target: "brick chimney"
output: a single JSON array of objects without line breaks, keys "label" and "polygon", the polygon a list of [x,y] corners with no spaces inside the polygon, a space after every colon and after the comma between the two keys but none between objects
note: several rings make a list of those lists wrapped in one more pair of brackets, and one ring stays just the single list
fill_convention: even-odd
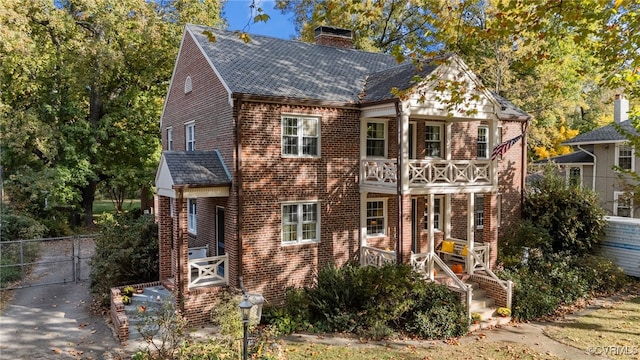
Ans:
[{"label": "brick chimney", "polygon": [[620,123],[624,121],[628,120],[629,105],[629,101],[621,94],[616,94],[614,102],[614,123]]},{"label": "brick chimney", "polygon": [[315,29],[315,43],[319,45],[332,46],[332,47],[352,49],[353,47],[352,34],[351,30],[344,29],[326,26],[320,26]]}]

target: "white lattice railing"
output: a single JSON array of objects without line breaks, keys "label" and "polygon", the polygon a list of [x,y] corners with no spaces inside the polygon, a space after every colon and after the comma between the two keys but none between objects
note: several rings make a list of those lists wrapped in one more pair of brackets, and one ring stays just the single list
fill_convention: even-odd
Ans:
[{"label": "white lattice railing", "polygon": [[382,266],[386,264],[396,264],[396,255],[395,251],[389,250],[384,250],[372,247],[366,246],[362,246],[360,249],[360,260],[362,266],[373,266],[378,267]]},{"label": "white lattice railing", "polygon": [[[454,186],[465,185],[486,185],[491,184],[491,160],[430,160],[426,159],[424,160],[410,160],[408,165],[409,167],[409,187],[418,187],[426,185]],[[364,183],[384,185],[396,184],[399,175],[397,164],[395,159],[385,159],[381,160],[364,160],[362,163],[362,169],[363,173],[362,178]]]},{"label": "white lattice railing", "polygon": [[190,259],[188,263],[189,265],[188,279],[189,283],[189,288],[196,287],[218,285],[228,285],[228,275],[229,271],[228,266],[228,255],[210,257]]},{"label": "white lattice railing", "polygon": [[512,294],[513,282],[510,280],[502,280],[492,271],[488,265],[488,261],[485,262],[476,252],[472,252],[471,254],[475,261],[474,270],[477,268],[484,271],[491,278],[506,292],[506,307],[511,308],[512,304]]}]

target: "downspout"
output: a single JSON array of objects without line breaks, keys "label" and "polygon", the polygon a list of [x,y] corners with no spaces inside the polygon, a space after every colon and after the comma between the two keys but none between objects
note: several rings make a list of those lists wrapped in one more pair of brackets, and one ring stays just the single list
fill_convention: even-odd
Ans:
[{"label": "downspout", "polygon": [[396,171],[397,183],[397,201],[398,207],[397,211],[398,221],[397,244],[396,248],[397,254],[397,263],[403,263],[403,216],[402,209],[403,211],[402,200],[402,171],[403,167],[402,156],[402,120],[401,105],[397,99],[394,104],[395,105],[397,125],[397,167]]},{"label": "downspout", "polygon": [[525,190],[527,170],[527,133],[528,123],[529,119],[525,121],[524,129],[522,130],[523,134],[522,141],[522,148],[523,148],[521,156],[522,171],[521,176],[521,193],[520,200],[521,204],[520,209],[520,217],[521,219],[524,210],[525,198]]},{"label": "downspout", "polygon": [[579,145],[577,145],[577,148],[592,156],[593,158],[593,165],[592,184],[592,190],[595,191],[596,181],[596,170],[597,160],[596,155],[584,149]]},{"label": "downspout", "polygon": [[241,107],[242,103],[239,97],[235,103],[237,112],[235,128],[236,132],[236,165],[237,203],[237,242],[238,246],[237,250],[238,254],[238,281],[244,290],[243,277],[243,239],[242,235],[243,213],[242,166],[242,141],[241,133],[242,135],[241,126],[242,122],[241,115]]},{"label": "downspout", "polygon": [[179,305],[179,309],[184,313],[184,302],[183,275],[183,271],[181,267],[183,239],[184,234],[183,229],[183,225],[181,222],[181,212],[183,204],[184,204],[183,189],[179,188],[180,189],[175,189],[176,193],[177,206],[175,206],[176,216],[178,224],[178,229],[176,249],[176,265],[177,269],[176,274],[176,281],[178,288],[178,293],[182,295],[178,301]]}]

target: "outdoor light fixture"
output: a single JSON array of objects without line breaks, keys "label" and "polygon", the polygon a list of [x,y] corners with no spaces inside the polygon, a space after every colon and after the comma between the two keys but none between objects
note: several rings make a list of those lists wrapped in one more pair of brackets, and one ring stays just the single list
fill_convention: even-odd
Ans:
[{"label": "outdoor light fixture", "polygon": [[253,307],[253,303],[249,301],[247,295],[243,295],[242,301],[239,304],[240,311],[241,317],[243,324],[243,360],[247,360],[248,344],[248,326],[251,309]]}]

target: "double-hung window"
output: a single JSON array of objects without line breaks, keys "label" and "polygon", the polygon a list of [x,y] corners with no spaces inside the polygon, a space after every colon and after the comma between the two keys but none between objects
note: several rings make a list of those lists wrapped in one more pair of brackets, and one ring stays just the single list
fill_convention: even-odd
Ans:
[{"label": "double-hung window", "polygon": [[481,229],[483,228],[484,220],[484,199],[483,194],[477,194],[475,198],[474,212],[475,214],[475,224],[477,229]]},{"label": "double-hung window", "polygon": [[442,157],[442,149],[443,129],[442,125],[436,124],[431,124],[427,123],[425,127],[425,147],[426,151],[425,156],[428,157]]},{"label": "double-hung window", "polygon": [[582,171],[581,167],[577,166],[574,166],[569,168],[567,174],[567,181],[570,186],[575,186],[573,187],[580,186],[582,183]]},{"label": "double-hung window", "polygon": [[299,202],[295,203],[286,203],[282,205],[282,245],[316,242],[320,241],[320,224],[319,207],[317,202]]},{"label": "double-hung window", "polygon": [[487,159],[489,156],[488,148],[489,146],[489,137],[488,135],[489,131],[487,126],[479,126],[477,130],[477,159]]},{"label": "double-hung window", "polygon": [[628,145],[622,144],[617,144],[616,147],[616,165],[620,168],[626,170],[634,170],[634,151],[633,147]]},{"label": "double-hung window", "polygon": [[282,154],[285,156],[308,157],[315,157],[319,155],[320,139],[320,119],[316,117],[290,116],[282,116]]},{"label": "double-hung window", "polygon": [[616,191],[614,194],[614,215],[624,217],[633,217],[632,213],[633,205],[633,193],[621,192]]},{"label": "double-hung window", "polygon": [[376,236],[385,235],[386,223],[386,200],[368,200],[367,203],[366,216],[367,236]]},{"label": "double-hung window", "polygon": [[[434,220],[434,230],[442,230],[442,218],[441,214],[442,204],[442,196],[438,196],[434,198],[434,204],[433,208]],[[424,229],[428,231],[428,218],[429,214],[428,201],[428,197],[425,202],[424,217]]]},{"label": "double-hung window", "polygon": [[193,122],[185,124],[185,150],[188,151],[195,151],[195,124],[196,123]]},{"label": "double-hung window", "polygon": [[386,155],[385,151],[386,147],[386,128],[384,122],[367,122],[366,139],[366,157],[377,157],[384,158]]},{"label": "double-hung window", "polygon": [[173,150],[173,131],[172,127],[168,127],[166,130],[167,142],[167,150],[169,150],[169,151]]},{"label": "double-hung window", "polygon": [[197,201],[194,197],[193,199],[189,198],[191,199],[187,199],[187,212],[188,232],[196,235],[197,231]]}]

